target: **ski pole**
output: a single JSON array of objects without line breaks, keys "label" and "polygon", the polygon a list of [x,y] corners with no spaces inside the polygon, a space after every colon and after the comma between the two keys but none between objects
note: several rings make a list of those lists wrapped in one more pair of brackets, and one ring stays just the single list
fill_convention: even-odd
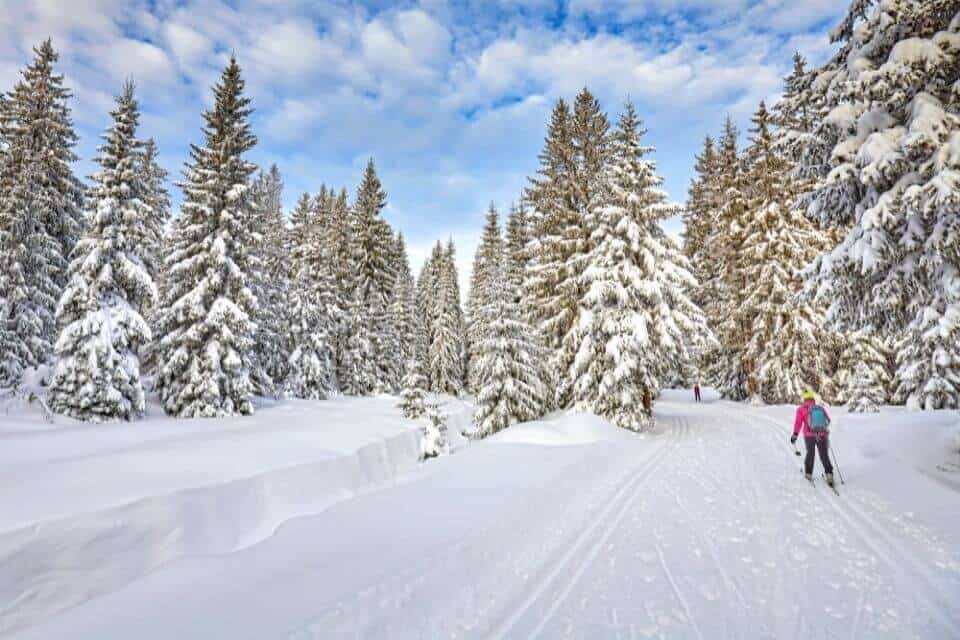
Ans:
[{"label": "ski pole", "polygon": [[838,474],[841,481],[841,484],[845,484],[841,469],[840,469],[835,450],[831,440],[829,443],[829,449],[832,454],[834,459],[834,463],[837,469]]}]

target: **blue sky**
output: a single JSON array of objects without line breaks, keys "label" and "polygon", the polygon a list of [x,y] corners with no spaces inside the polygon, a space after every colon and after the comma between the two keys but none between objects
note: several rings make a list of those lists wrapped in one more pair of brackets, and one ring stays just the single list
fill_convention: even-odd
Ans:
[{"label": "blue sky", "polygon": [[[455,238],[462,267],[469,264],[489,201],[505,210],[536,167],[551,105],[561,96],[571,98],[583,85],[591,87],[613,119],[629,95],[645,120],[667,190],[675,201],[684,200],[695,154],[705,133],[717,131],[727,112],[745,127],[759,100],[776,98],[795,49],[818,62],[831,52],[827,32],[847,7],[842,0],[429,0],[405,2],[310,2],[295,0],[0,0],[0,88],[9,89],[38,41],[51,35],[61,56],[60,67],[74,93],[73,114],[81,137],[79,173],[86,176],[115,94],[129,75],[136,80],[143,113],[140,134],[157,138],[163,165],[178,179],[189,143],[200,141],[200,113],[210,103],[210,89],[231,51],[238,55],[255,108],[254,129],[261,142],[250,158],[263,165],[278,164],[286,181],[285,201],[289,207],[304,189],[314,193],[322,182],[354,190],[367,157],[374,157],[390,199],[385,217],[407,236],[415,271],[436,238]],[[669,221],[668,230],[679,232],[679,221]]]}]

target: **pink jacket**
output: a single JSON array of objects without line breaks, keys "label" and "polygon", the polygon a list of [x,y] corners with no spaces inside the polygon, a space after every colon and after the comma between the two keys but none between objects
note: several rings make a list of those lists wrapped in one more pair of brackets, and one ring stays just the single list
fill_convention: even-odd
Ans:
[{"label": "pink jacket", "polygon": [[[809,429],[809,408],[815,404],[815,400],[809,399],[803,402],[796,410],[793,432],[795,435],[801,433],[805,437],[814,437],[815,434]],[[824,412],[827,413],[828,421],[830,419],[829,415],[824,407]]]}]

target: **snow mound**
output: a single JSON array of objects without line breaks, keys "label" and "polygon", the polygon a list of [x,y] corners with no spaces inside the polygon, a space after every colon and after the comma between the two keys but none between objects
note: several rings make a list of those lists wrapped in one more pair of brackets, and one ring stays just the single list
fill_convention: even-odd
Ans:
[{"label": "snow mound", "polygon": [[550,415],[542,420],[515,425],[487,439],[487,442],[514,444],[528,444],[546,446],[565,446],[580,445],[629,439],[636,439],[637,435],[616,427],[609,422],[594,415],[576,412],[565,412]]},{"label": "snow mound", "polygon": [[89,425],[57,417],[55,423],[36,430],[35,410],[13,406],[0,422],[0,567],[0,599],[16,605],[0,607],[0,636],[122,587],[180,559],[233,553],[269,538],[285,523],[300,516],[316,514],[348,498],[391,485],[419,466],[420,436],[415,424],[401,418],[394,398],[338,398],[322,402],[289,400],[260,408],[253,417],[183,421],[151,416],[134,424]]}]

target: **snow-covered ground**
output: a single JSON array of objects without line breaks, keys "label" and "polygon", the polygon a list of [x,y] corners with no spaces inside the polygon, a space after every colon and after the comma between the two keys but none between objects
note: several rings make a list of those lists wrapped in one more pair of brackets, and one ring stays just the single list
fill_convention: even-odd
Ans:
[{"label": "snow-covered ground", "polygon": [[[17,407],[0,416],[0,634],[26,638],[329,638],[539,637],[766,638],[960,638],[960,472],[956,471],[960,416],[952,412],[912,413],[890,408],[877,415],[852,416],[835,409],[834,441],[845,480],[840,497],[804,482],[788,439],[792,418],[791,407],[750,407],[715,400],[692,405],[686,393],[668,392],[659,403],[656,431],[639,437],[587,416],[561,415],[510,429],[482,443],[457,443],[452,456],[417,464],[417,435],[385,398],[314,403],[288,402],[260,408],[256,418],[218,421],[169,421],[157,417],[136,425],[50,427]],[[469,424],[468,405],[450,402],[454,431]]]}]

